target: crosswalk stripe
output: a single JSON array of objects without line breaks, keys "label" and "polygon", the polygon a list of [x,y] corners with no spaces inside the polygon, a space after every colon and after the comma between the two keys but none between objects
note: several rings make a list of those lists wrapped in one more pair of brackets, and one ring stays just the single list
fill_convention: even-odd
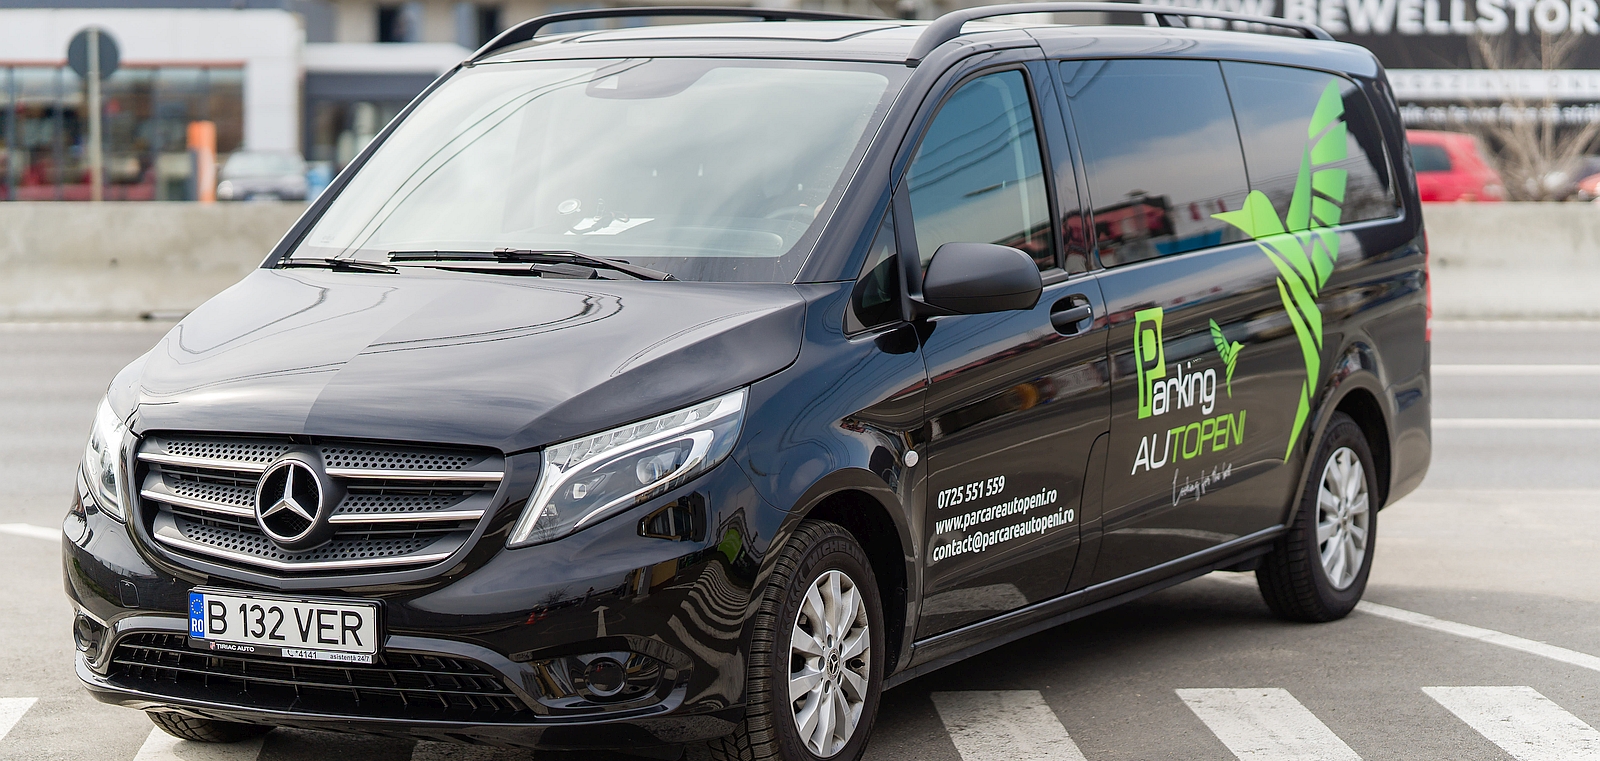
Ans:
[{"label": "crosswalk stripe", "polygon": [[1563,761],[1600,758],[1600,733],[1532,688],[1523,687],[1424,687],[1423,691],[1479,733],[1519,761]]},{"label": "crosswalk stripe", "polygon": [[952,740],[964,761],[1086,761],[1055,714],[1037,690],[983,691],[933,692],[931,697]]},{"label": "crosswalk stripe", "polygon": [[190,742],[176,738],[157,728],[153,730],[135,756],[133,761],[256,761],[260,755],[266,738],[261,736],[243,742],[219,744]]},{"label": "crosswalk stripe", "polygon": [[7,534],[24,537],[59,542],[62,537],[60,529],[43,527],[21,523],[0,524],[0,534]]},{"label": "crosswalk stripe", "polygon": [[37,698],[0,698],[0,739],[3,739],[28,710],[35,704]]},{"label": "crosswalk stripe", "polygon": [[1253,688],[1249,689],[1178,689],[1177,694],[1235,756],[1243,761],[1360,761],[1360,757],[1286,690],[1275,688]]}]

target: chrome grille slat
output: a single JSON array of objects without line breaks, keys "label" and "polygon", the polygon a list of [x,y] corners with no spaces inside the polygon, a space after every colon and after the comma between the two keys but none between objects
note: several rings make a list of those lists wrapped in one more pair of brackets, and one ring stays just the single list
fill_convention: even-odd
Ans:
[{"label": "chrome grille slat", "polygon": [[430,471],[384,470],[328,467],[327,471],[329,475],[341,478],[371,480],[489,482],[498,482],[503,475],[496,472],[470,471]]},{"label": "chrome grille slat", "polygon": [[143,489],[140,493],[143,498],[169,504],[233,516],[253,518],[254,514],[253,508],[240,508],[218,503],[184,497],[164,492],[159,489]]},{"label": "chrome grille slat", "polygon": [[[212,543],[191,538],[171,512],[157,516],[154,534],[157,541],[174,548],[225,560],[238,564],[263,567],[282,572],[324,572],[367,568],[424,565],[441,561],[447,558],[466,541],[467,532],[459,532],[455,541],[436,541],[408,554],[383,557],[364,557],[339,560],[304,560],[289,562],[258,554],[238,551]],[[242,547],[246,537],[253,539],[257,546],[269,546],[266,539],[259,534],[252,537],[242,531],[229,532],[221,527],[207,527],[210,532],[198,531],[193,532],[203,537],[207,533],[223,536],[226,542],[229,533],[240,538]],[[320,549],[305,554],[314,556]]]},{"label": "chrome grille slat", "polygon": [[418,513],[390,513],[367,515],[342,513],[336,513],[330,518],[330,522],[343,525],[349,524],[414,522],[471,521],[481,520],[484,510],[456,510]]},{"label": "chrome grille slat", "polygon": [[[153,539],[168,549],[232,565],[283,574],[324,573],[357,569],[415,567],[439,562],[457,552],[489,510],[503,475],[503,456],[487,451],[433,449],[418,446],[328,441],[297,445],[281,439],[155,433],[146,437],[137,456],[145,471],[140,488]],[[268,540],[256,523],[254,507],[257,479],[278,459],[296,448],[317,448],[329,466],[326,472],[345,487],[345,496],[329,517],[335,535],[326,545],[303,552],[287,552]]]}]

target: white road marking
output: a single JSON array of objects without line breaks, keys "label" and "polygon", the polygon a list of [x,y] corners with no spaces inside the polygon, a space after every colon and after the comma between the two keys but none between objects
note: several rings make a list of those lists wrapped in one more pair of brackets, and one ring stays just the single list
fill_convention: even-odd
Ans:
[{"label": "white road marking", "polygon": [[1364,601],[1357,604],[1357,611],[1437,631],[1480,641],[1539,656],[1600,673],[1600,657],[1539,642],[1496,631],[1436,618],[1424,614]]},{"label": "white road marking", "polygon": [[1244,761],[1360,761],[1360,757],[1286,690],[1275,688],[1248,689],[1178,689],[1177,694],[1238,759]]},{"label": "white road marking", "polygon": [[109,320],[101,321],[0,321],[0,334],[21,333],[96,332],[121,332],[164,331],[169,330],[176,324],[176,320]]},{"label": "white road marking", "polygon": [[1423,691],[1479,733],[1519,761],[1566,761],[1600,758],[1600,733],[1530,687],[1423,687]]},{"label": "white road marking", "polygon": [[256,761],[260,755],[265,739],[264,735],[237,743],[220,744],[191,742],[173,737],[156,727],[152,731],[136,755],[133,761]]},{"label": "white road marking", "polygon": [[1499,377],[1534,376],[1581,376],[1600,375],[1600,364],[1441,364],[1432,366],[1432,373],[1436,376]]},{"label": "white road marking", "polygon": [[1441,319],[1433,321],[1435,330],[1461,330],[1511,332],[1535,332],[1600,330],[1600,321],[1584,319],[1558,320],[1448,320]]},{"label": "white road marking", "polygon": [[37,700],[36,698],[0,698],[0,739],[4,738],[15,725]]},{"label": "white road marking", "polygon": [[1051,708],[1047,705],[1038,690],[982,691],[934,692],[930,695],[953,742],[964,761],[1085,761],[1083,756]]},{"label": "white road marking", "polygon": [[1542,430],[1575,429],[1579,430],[1600,429],[1600,419],[1594,418],[1434,418],[1431,423],[1435,429],[1527,429]]},{"label": "white road marking", "polygon": [[63,538],[59,529],[50,528],[21,523],[0,524],[0,534],[4,534],[58,542]]}]

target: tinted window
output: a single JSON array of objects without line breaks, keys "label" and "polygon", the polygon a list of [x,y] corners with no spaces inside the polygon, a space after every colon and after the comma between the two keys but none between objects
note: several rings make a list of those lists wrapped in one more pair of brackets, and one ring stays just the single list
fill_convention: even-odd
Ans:
[{"label": "tinted window", "polygon": [[1047,198],[1037,131],[1026,81],[1020,71],[1006,71],[977,78],[965,84],[945,102],[925,134],[907,176],[919,256],[924,267],[941,245],[948,242],[996,243],[1017,248],[1032,256],[1043,270],[1055,266]]},{"label": "tinted window", "polygon": [[847,326],[851,332],[896,321],[901,318],[899,269],[893,215],[887,213],[869,249],[863,273],[853,290],[852,307],[853,323]]},{"label": "tinted window", "polygon": [[1108,267],[1211,246],[1243,237],[1211,215],[1240,208],[1247,193],[1247,183],[1236,130],[1219,66],[1215,62],[1170,60],[1070,61],[1061,64],[1075,128],[1083,155],[1101,260]]},{"label": "tinted window", "polygon": [[1415,171],[1420,172],[1426,172],[1430,171],[1445,172],[1451,171],[1453,167],[1451,160],[1447,152],[1442,146],[1423,144],[1411,144],[1412,159]]},{"label": "tinted window", "polygon": [[1277,66],[1228,62],[1223,67],[1239,125],[1251,187],[1266,194],[1281,217],[1287,213],[1304,157],[1308,157],[1313,136],[1307,133],[1320,98],[1331,83],[1339,89],[1344,108],[1346,158],[1321,167],[1343,169],[1347,174],[1340,222],[1350,222],[1394,216],[1397,208],[1380,132],[1367,101],[1351,81],[1327,73]]}]

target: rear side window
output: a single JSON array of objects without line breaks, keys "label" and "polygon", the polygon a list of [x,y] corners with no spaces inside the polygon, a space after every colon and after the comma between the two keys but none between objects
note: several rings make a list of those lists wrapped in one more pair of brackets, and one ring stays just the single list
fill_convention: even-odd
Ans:
[{"label": "rear side window", "polygon": [[1413,164],[1415,172],[1447,172],[1452,170],[1453,166],[1447,151],[1442,146],[1427,144],[1411,144],[1411,151]]},{"label": "rear side window", "polygon": [[1075,129],[1083,154],[1101,262],[1110,267],[1213,246],[1242,237],[1213,214],[1240,209],[1249,190],[1237,133],[1218,62],[1185,60],[1066,61],[1061,66]]},{"label": "rear side window", "polygon": [[1309,143],[1308,129],[1319,100],[1331,82],[1339,88],[1344,108],[1346,158],[1327,166],[1347,172],[1340,222],[1351,222],[1392,217],[1398,210],[1381,134],[1369,103],[1352,81],[1327,73],[1273,65],[1226,62],[1222,66],[1236,114],[1251,188],[1265,193],[1280,216],[1286,215]]},{"label": "rear side window", "polygon": [[942,244],[949,242],[995,243],[1018,248],[1036,260],[1041,270],[1056,266],[1040,145],[1027,84],[1021,71],[1011,70],[982,76],[965,83],[944,103],[927,130],[906,177],[919,256],[924,267]]}]

